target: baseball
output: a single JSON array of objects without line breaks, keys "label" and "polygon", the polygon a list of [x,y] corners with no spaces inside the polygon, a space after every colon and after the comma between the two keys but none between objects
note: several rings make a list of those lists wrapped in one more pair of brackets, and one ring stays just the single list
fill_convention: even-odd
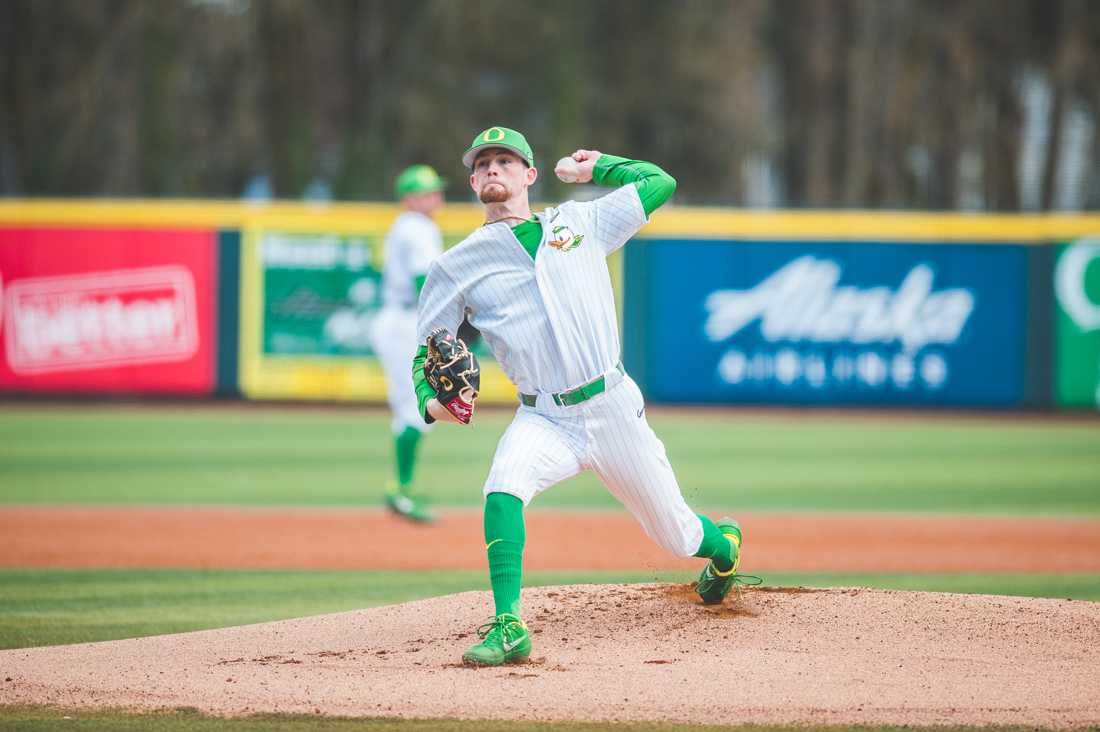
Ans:
[{"label": "baseball", "polygon": [[565,156],[558,161],[555,167],[554,171],[559,180],[568,183],[573,183],[577,182],[579,177],[578,164],[571,156]]}]

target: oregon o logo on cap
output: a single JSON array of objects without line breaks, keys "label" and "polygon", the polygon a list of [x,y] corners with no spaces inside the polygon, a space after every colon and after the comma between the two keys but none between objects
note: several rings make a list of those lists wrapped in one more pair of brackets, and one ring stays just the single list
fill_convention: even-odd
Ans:
[{"label": "oregon o logo on cap", "polygon": [[494,127],[489,129],[483,134],[482,138],[484,142],[494,142],[502,140],[506,137],[505,133],[500,127]]}]

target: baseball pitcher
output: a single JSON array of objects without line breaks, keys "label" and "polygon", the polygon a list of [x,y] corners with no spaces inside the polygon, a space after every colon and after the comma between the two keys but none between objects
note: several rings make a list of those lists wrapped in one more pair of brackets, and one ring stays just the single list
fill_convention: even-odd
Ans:
[{"label": "baseball pitcher", "polygon": [[[419,407],[425,421],[469,422],[476,397],[476,362],[450,334],[468,316],[520,392],[517,413],[499,443],[485,484],[484,531],[496,615],[478,629],[480,640],[463,655],[465,664],[496,665],[529,657],[532,643],[520,609],[522,555],[525,539],[523,508],[542,491],[585,470],[594,470],[609,491],[631,511],[649,537],[676,556],[696,556],[708,560],[696,588],[705,603],[720,603],[735,582],[741,554],[741,529],[731,518],[716,523],[693,512],[685,502],[663,445],[647,423],[642,394],[622,366],[614,299],[606,258],[628,241],[675,189],[675,179],[653,164],[582,149],[559,161],[556,172],[561,180],[610,186],[610,193],[589,203],[571,201],[532,215],[527,190],[538,179],[532,151],[522,133],[503,127],[492,127],[477,135],[463,157],[471,186],[484,206],[486,223],[431,264],[418,307],[418,337],[422,345],[412,363]],[[447,347],[445,358],[435,354],[437,341]]]},{"label": "baseball pitcher", "polygon": [[422,437],[431,428],[420,416],[409,363],[417,348],[416,321],[417,300],[432,261],[443,252],[441,232],[431,217],[442,206],[444,183],[433,168],[426,165],[414,165],[404,170],[395,180],[395,196],[404,209],[388,231],[385,242],[385,260],[382,282],[382,307],[374,322],[373,337],[374,347],[386,375],[388,403],[393,414],[391,426],[394,437],[395,481],[386,492],[385,505],[397,515],[419,522],[430,522],[433,517],[421,500],[412,491],[418,446]]}]

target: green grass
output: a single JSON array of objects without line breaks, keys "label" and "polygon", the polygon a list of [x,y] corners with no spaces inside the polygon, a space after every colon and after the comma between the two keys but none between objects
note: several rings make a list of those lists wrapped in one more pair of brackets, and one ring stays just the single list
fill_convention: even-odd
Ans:
[{"label": "green grass", "polygon": [[[396,603],[464,591],[487,589],[488,581],[484,572],[217,571],[147,570],[0,570],[0,649],[116,639],[246,624]],[[764,578],[770,586],[852,586],[1065,598],[1100,601],[1100,575],[864,575],[770,573]],[[681,573],[622,573],[600,572],[568,573],[532,572],[525,575],[525,586],[610,582],[687,581],[691,578]]]},{"label": "green grass", "polygon": [[392,730],[403,732],[673,732],[686,729],[692,732],[730,731],[747,732],[903,732],[1025,732],[1023,727],[904,727],[866,726],[850,727],[770,726],[739,726],[687,725],[680,723],[615,723],[492,721],[360,719],[290,715],[260,715],[230,719],[205,716],[191,710],[136,714],[120,710],[82,711],[30,706],[0,707],[0,728],[27,730],[63,729],[84,732],[102,730],[147,730],[154,732],[308,732],[314,730],[381,732]]},{"label": "green grass", "polygon": [[[722,412],[654,412],[649,420],[665,442],[687,499],[698,509],[960,512],[1097,516],[1100,512],[1100,421],[1033,421],[1014,417],[986,418],[930,414],[892,419],[887,415],[811,416],[794,411],[762,416]],[[390,471],[389,415],[383,411],[276,408],[143,408],[93,405],[71,408],[10,405],[0,409],[0,503],[315,505],[377,505]],[[443,506],[477,506],[495,445],[510,419],[509,412],[484,410],[473,428],[440,427],[425,441],[419,475],[424,492]],[[584,475],[539,496],[536,506],[591,508],[617,505],[592,475]]]}]

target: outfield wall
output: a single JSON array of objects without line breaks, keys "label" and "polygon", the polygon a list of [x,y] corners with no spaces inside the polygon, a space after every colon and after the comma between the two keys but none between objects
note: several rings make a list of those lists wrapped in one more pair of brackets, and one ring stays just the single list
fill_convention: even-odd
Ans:
[{"label": "outfield wall", "polygon": [[[693,208],[663,210],[611,264],[623,314],[624,362],[652,401],[677,403],[915,405],[1096,408],[1100,400],[1100,238],[1100,216],[765,212]],[[146,201],[0,201],[0,392],[215,395],[263,399],[383,401],[386,387],[369,338],[378,303],[383,236],[399,209],[394,205]],[[449,246],[481,223],[479,206],[450,205],[438,219]],[[483,398],[504,404],[514,400],[514,389],[483,348]]]}]

